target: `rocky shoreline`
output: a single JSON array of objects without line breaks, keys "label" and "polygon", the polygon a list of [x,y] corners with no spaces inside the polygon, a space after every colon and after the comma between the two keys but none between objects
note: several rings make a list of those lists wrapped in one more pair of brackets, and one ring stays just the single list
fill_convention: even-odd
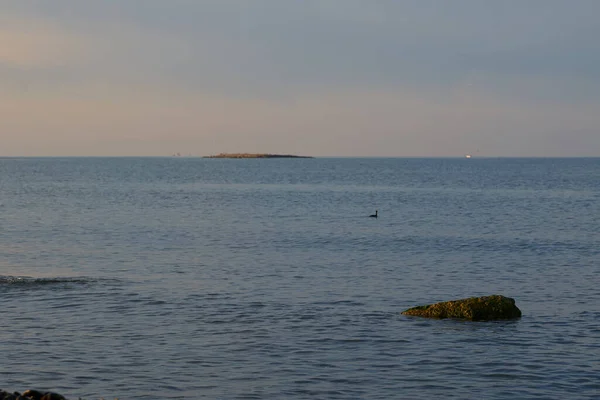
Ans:
[{"label": "rocky shoreline", "polygon": [[[21,393],[17,392],[8,392],[0,389],[0,400],[67,400],[65,397],[57,393],[45,391],[31,390],[27,390]],[[81,397],[79,400],[83,400]]]},{"label": "rocky shoreline", "polygon": [[0,389],[0,400],[68,400],[63,396],[53,392],[45,392],[34,390],[27,390],[22,393],[16,392],[8,392]]}]

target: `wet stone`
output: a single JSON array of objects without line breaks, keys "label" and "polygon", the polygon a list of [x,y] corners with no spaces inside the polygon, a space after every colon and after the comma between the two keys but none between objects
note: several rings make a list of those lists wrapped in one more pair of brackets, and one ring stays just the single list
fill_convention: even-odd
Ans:
[{"label": "wet stone", "polygon": [[12,393],[0,390],[0,400],[67,400],[65,397],[59,394],[51,392],[42,392],[35,390],[27,390],[21,394],[18,392],[14,392]]},{"label": "wet stone", "polygon": [[36,390],[25,390],[27,391],[23,392],[22,396],[31,400],[41,400],[42,396],[43,398],[44,393],[41,392]]},{"label": "wet stone", "polygon": [[522,314],[520,309],[516,305],[514,299],[498,295],[490,295],[492,296],[474,297],[457,300],[443,302],[411,308],[402,312],[403,315],[442,319],[446,318],[450,318],[474,321],[480,321],[503,320],[520,318]]}]

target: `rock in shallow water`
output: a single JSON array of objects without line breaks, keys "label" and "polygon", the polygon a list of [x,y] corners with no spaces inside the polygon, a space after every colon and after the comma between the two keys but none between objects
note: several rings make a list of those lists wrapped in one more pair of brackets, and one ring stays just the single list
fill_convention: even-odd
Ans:
[{"label": "rock in shallow water", "polygon": [[55,393],[49,392],[43,395],[40,400],[67,400],[62,395]]},{"label": "rock in shallow water", "polygon": [[27,398],[23,397],[17,392],[11,393],[1,390],[0,391],[0,400],[28,400]]},{"label": "rock in shallow water", "polygon": [[65,397],[59,394],[51,392],[44,392],[44,393],[34,390],[28,390],[20,394],[17,392],[11,393],[1,390],[0,391],[0,400],[66,400]]},{"label": "rock in shallow water", "polygon": [[442,319],[445,318],[452,318],[476,321],[483,321],[513,319],[520,318],[522,314],[520,310],[515,304],[515,300],[510,298],[499,295],[490,295],[492,296],[475,297],[415,307],[402,312],[403,315]]},{"label": "rock in shallow water", "polygon": [[32,400],[41,400],[44,395],[45,394],[36,390],[25,390],[27,391],[23,392],[22,396],[28,398]]}]

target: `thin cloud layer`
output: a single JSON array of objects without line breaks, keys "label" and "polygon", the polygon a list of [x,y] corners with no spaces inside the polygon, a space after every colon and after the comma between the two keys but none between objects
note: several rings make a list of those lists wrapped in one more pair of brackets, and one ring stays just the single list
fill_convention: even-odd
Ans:
[{"label": "thin cloud layer", "polygon": [[35,155],[42,151],[52,155],[65,154],[65,148],[76,154],[97,155],[165,155],[180,151],[199,155],[216,153],[225,148],[229,151],[281,152],[292,146],[294,152],[317,155],[362,156],[444,156],[480,152],[489,156],[541,156],[560,153],[567,144],[571,156],[589,156],[597,141],[596,127],[600,125],[600,118],[594,108],[558,105],[518,103],[498,100],[479,93],[456,93],[443,98],[436,92],[409,91],[391,92],[345,91],[298,97],[291,101],[264,100],[150,92],[138,87],[130,91],[116,88],[105,92],[97,89],[95,97],[75,99],[67,93],[63,96],[23,97],[18,100],[0,97],[0,114],[12,116],[15,122],[3,121],[5,131],[20,131],[19,136],[9,137],[4,143],[18,149],[21,155]]},{"label": "thin cloud layer", "polygon": [[78,38],[63,31],[57,27],[42,21],[29,19],[23,20],[14,20],[6,21],[6,19],[0,23],[0,66],[18,69],[36,69],[53,68],[65,65],[72,61],[82,49],[82,44]]}]

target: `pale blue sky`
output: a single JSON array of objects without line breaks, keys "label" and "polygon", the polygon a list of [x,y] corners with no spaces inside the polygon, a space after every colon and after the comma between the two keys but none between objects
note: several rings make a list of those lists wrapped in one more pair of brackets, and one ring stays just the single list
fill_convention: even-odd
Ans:
[{"label": "pale blue sky", "polygon": [[600,156],[600,2],[591,0],[205,0],[0,0],[0,155],[167,155],[177,152],[203,155],[221,152],[278,152],[325,156],[460,156],[466,152],[484,156]]}]

